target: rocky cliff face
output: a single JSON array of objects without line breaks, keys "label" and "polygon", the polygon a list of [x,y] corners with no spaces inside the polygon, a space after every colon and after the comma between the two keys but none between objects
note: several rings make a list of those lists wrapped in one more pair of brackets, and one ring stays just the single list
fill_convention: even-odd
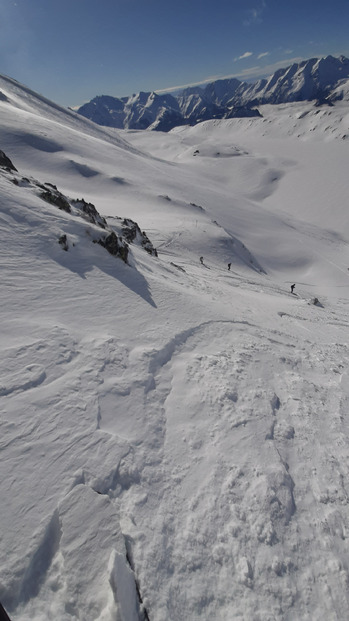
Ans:
[{"label": "rocky cliff face", "polygon": [[264,104],[276,104],[307,100],[317,100],[322,103],[328,102],[337,97],[339,92],[346,92],[345,84],[349,79],[349,59],[343,56],[336,58],[329,56],[325,58],[308,60],[277,71],[271,76],[251,84],[246,83],[233,78],[215,81],[202,88],[198,86],[185,89],[176,96],[141,92],[130,97],[116,98],[109,96],[98,96],[80,108],[78,112],[98,124],[123,129],[146,129],[162,131],[168,131],[174,127],[184,124],[194,125],[202,121],[217,118],[227,118],[252,116],[260,116],[256,106]]}]

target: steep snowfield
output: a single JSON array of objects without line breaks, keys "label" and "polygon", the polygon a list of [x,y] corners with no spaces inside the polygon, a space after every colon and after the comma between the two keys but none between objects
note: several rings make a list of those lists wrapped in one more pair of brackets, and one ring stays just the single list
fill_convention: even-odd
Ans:
[{"label": "steep snowfield", "polygon": [[[333,108],[313,108],[309,103],[262,108],[263,119],[236,119],[178,128],[170,133],[120,132],[100,128],[46,101],[6,78],[0,83],[0,147],[18,168],[20,183],[14,184],[15,173],[0,171],[1,203],[1,305],[2,347],[0,383],[1,419],[1,482],[0,599],[13,620],[132,621],[234,620],[255,621],[343,620],[348,616],[349,551],[348,428],[349,381],[348,366],[349,255],[347,213],[348,109],[342,101]],[[90,200],[113,227],[115,215],[135,219],[158,249],[158,258],[131,244],[128,266],[93,242],[95,225],[44,202],[33,188],[32,179],[55,185],[70,198]],[[65,233],[69,248],[66,253],[57,241]]]}]

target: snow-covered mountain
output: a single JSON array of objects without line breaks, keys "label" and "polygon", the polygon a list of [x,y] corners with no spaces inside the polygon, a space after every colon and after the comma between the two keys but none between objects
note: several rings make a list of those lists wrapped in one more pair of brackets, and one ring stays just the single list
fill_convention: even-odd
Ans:
[{"label": "snow-covered mountain", "polygon": [[179,105],[176,99],[170,95],[158,95],[154,93],[145,93],[141,92],[128,98],[120,99],[108,96],[98,96],[80,108],[78,112],[96,123],[110,127],[134,129],[146,129],[152,126],[160,131],[167,131],[173,127],[183,123],[183,119],[180,112]]},{"label": "snow-covered mountain", "polygon": [[316,100],[325,101],[340,82],[349,80],[349,59],[343,56],[335,59],[332,55],[325,58],[308,60],[277,71],[269,79],[259,80],[256,84],[245,87],[238,95],[237,101],[262,104],[270,103],[277,104],[295,101]]},{"label": "snow-covered mountain", "polygon": [[167,133],[108,129],[44,99],[11,79],[0,78],[1,357],[0,361],[1,473],[0,601],[13,621],[212,621],[329,621],[347,619],[349,570],[348,408],[349,244],[347,205],[349,103],[337,90],[332,107],[305,102],[261,106],[261,117],[207,120],[194,126],[180,126]]},{"label": "snow-covered mountain", "polygon": [[340,84],[346,84],[349,78],[349,60],[343,56],[337,58],[330,56],[320,59],[312,59],[278,70],[270,78],[259,80],[252,85],[233,78],[214,81],[203,88],[199,87],[187,88],[176,96],[151,93],[142,93],[121,99],[108,96],[98,96],[79,108],[78,113],[99,124],[111,127],[131,129],[148,129],[162,131],[168,131],[174,127],[186,124],[193,125],[208,119],[261,116],[256,106],[269,103],[276,104],[306,100],[331,101]]}]

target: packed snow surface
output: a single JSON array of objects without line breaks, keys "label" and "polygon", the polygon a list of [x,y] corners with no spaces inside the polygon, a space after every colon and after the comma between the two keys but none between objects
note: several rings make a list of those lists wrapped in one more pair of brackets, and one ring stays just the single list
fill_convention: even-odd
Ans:
[{"label": "packed snow surface", "polygon": [[[1,443],[1,484],[0,599],[13,621],[184,621],[315,621],[342,621],[349,616],[349,417],[349,359],[348,101],[317,109],[310,103],[261,107],[263,118],[210,121],[194,127],[179,127],[168,134],[106,130],[50,103],[10,79],[0,79],[0,146],[19,172],[0,171],[1,205],[1,299],[2,353],[0,361]],[[131,244],[128,265],[92,242],[97,226],[42,200],[33,181],[54,185],[70,199],[85,198],[114,226],[116,216],[135,220],[157,248],[158,257],[147,254],[141,246]],[[58,241],[66,235],[68,251]]]}]

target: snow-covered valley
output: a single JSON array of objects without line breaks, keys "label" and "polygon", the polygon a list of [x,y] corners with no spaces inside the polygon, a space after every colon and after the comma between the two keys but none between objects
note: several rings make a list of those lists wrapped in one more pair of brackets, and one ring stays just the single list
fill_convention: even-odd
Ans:
[{"label": "snow-covered valley", "polygon": [[[1,483],[0,600],[13,621],[45,620],[84,621],[227,621],[344,621],[349,611],[349,448],[348,433],[349,377],[348,365],[349,291],[348,166],[349,102],[317,108],[310,102],[261,107],[262,118],[209,121],[193,127],[178,127],[169,133],[104,129],[47,101],[9,79],[0,78],[0,146],[19,172],[0,170],[1,212],[1,310],[2,344],[0,384],[1,420]],[[134,219],[156,247],[158,256],[147,253],[140,244],[130,244],[128,265],[95,242],[98,226],[41,199],[34,181],[55,186],[68,198],[91,202],[113,230],[117,217]],[[58,241],[65,234],[68,251]]]}]

